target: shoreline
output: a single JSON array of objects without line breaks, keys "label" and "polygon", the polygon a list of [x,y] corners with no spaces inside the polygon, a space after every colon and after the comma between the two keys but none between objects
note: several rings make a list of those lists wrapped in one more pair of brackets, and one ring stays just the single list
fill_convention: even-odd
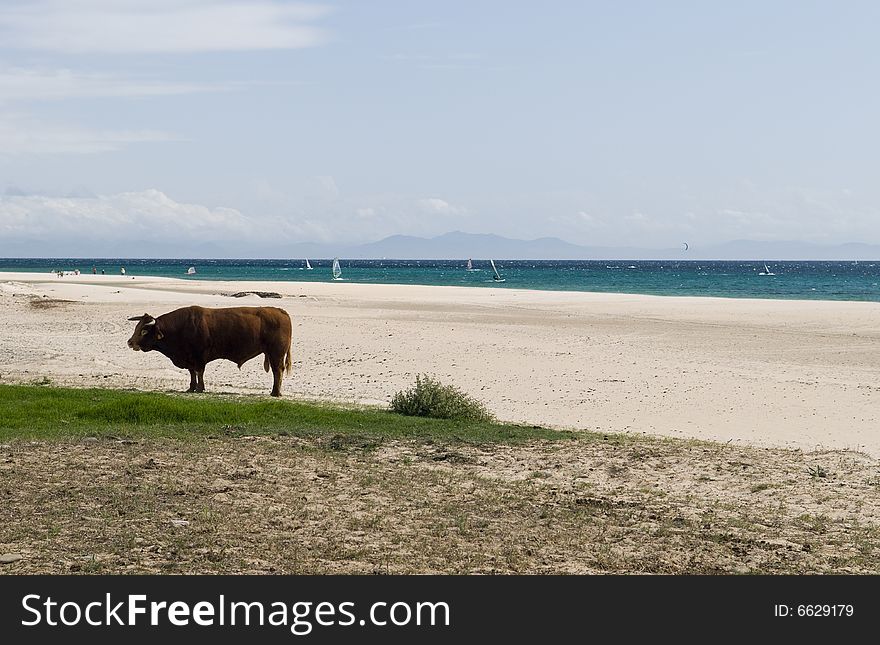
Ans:
[{"label": "shoreline", "polygon": [[[59,278],[44,274],[0,273],[0,322],[7,331],[0,339],[0,381],[28,382],[44,376],[61,385],[184,390],[189,377],[159,354],[133,353],[124,345],[134,326],[126,318],[147,313],[155,316],[180,306],[282,306],[294,320],[294,371],[283,387],[285,397],[385,406],[393,393],[411,385],[416,374],[428,373],[482,400],[503,421],[603,432],[627,432],[805,449],[851,449],[880,457],[880,439],[874,430],[880,421],[880,302],[725,298],[362,283],[316,282],[215,281],[139,276],[82,275]],[[206,376],[208,391],[267,395],[270,382],[256,359],[239,369],[224,360],[209,364]],[[283,298],[229,297],[227,291],[278,291]]]},{"label": "shoreline", "polygon": [[[0,283],[47,284],[70,284],[88,286],[121,285],[140,290],[154,288],[158,291],[167,292],[179,291],[200,294],[220,295],[217,288],[211,288],[207,285],[225,285],[223,291],[262,291],[273,290],[284,295],[293,295],[293,291],[325,286],[330,287],[387,290],[460,290],[466,292],[481,292],[487,289],[499,294],[514,294],[566,296],[565,300],[578,299],[598,300],[619,298],[678,299],[685,301],[756,302],[775,303],[780,302],[822,306],[822,303],[880,306],[880,300],[776,298],[741,296],[648,294],[638,292],[592,291],[503,287],[468,285],[439,285],[400,283],[357,282],[344,280],[308,281],[256,280],[247,279],[237,280],[200,278],[190,279],[166,276],[138,275],[100,275],[84,274],[59,277],[49,274],[32,272],[5,272],[0,269]],[[244,285],[245,288],[235,288],[234,285]],[[162,286],[173,287],[166,290]]]}]

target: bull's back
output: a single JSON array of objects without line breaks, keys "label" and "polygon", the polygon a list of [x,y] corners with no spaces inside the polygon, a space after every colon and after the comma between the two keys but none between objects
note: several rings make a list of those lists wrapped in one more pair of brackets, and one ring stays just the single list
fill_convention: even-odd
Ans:
[{"label": "bull's back", "polygon": [[193,306],[172,312],[182,319],[189,319],[183,324],[203,341],[207,359],[220,358],[229,358],[237,361],[246,359],[267,351],[276,351],[282,346],[286,349],[291,343],[292,326],[290,318],[286,311],[276,307],[247,307],[209,308],[197,306]]}]

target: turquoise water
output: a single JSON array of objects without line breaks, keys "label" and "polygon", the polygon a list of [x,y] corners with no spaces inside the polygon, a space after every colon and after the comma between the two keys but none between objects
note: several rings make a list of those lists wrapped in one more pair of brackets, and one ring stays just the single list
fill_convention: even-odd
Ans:
[{"label": "turquoise water", "polygon": [[[758,275],[764,270],[763,263],[752,261],[633,261],[625,260],[555,261],[496,260],[496,265],[506,282],[494,282],[488,260],[474,260],[474,272],[466,272],[464,260],[341,260],[344,281],[351,283],[408,284],[575,291],[615,292],[661,295],[710,296],[749,298],[880,301],[880,261],[781,261],[768,263],[773,275]],[[206,280],[258,280],[331,282],[331,259],[310,260],[314,270],[304,270],[304,260],[106,259],[33,259],[0,259],[0,271],[27,271],[46,272],[79,269],[82,274],[90,274],[92,266],[117,276],[122,265],[129,276],[146,275]],[[197,274],[186,276],[188,266],[195,266]]]}]

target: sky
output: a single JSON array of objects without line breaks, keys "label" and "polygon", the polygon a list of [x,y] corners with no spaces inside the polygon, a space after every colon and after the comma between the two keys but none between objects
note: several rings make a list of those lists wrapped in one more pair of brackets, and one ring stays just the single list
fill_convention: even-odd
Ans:
[{"label": "sky", "polygon": [[298,242],[361,244],[399,233],[429,237],[456,230],[526,239],[550,236],[590,246],[699,247],[739,239],[880,244],[880,83],[880,3],[848,1],[637,2],[443,0],[431,2],[377,0],[310,2],[275,0],[5,0],[0,5],[0,256],[117,256],[119,250],[162,244],[196,257],[205,248],[240,256],[286,257],[284,249]]}]

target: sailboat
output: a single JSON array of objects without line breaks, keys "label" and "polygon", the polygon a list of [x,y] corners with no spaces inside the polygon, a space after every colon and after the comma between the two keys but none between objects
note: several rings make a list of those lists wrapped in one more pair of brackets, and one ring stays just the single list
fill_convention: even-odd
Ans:
[{"label": "sailboat", "polygon": [[308,259],[306,257],[305,262],[305,269],[308,270],[312,270],[313,268],[310,263]]},{"label": "sailboat", "polygon": [[497,282],[503,282],[506,280],[502,277],[501,277],[492,259],[490,259],[490,263],[492,267],[494,273],[493,280]]},{"label": "sailboat", "polygon": [[466,271],[472,272],[475,271],[479,271],[479,269],[475,269],[473,266],[472,260],[470,258],[467,260]]},{"label": "sailboat", "polygon": [[196,274],[196,270],[194,266],[190,266],[187,270],[187,275],[192,275]]},{"label": "sailboat", "polygon": [[332,269],[333,280],[342,280],[342,273],[338,258],[334,258],[333,262]]},{"label": "sailboat", "polygon": [[773,276],[776,274],[772,272],[771,272],[765,261],[764,266],[764,271],[760,272],[759,271],[759,275],[764,276]]}]

